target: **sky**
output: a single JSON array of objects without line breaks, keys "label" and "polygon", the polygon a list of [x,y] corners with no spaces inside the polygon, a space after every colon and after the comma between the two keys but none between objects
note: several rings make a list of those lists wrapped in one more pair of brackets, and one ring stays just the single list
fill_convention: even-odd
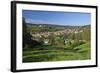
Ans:
[{"label": "sky", "polygon": [[82,13],[78,12],[60,12],[56,11],[58,12],[54,11],[43,11],[29,10],[23,10],[22,13],[22,17],[24,17],[27,24],[28,23],[43,24],[52,24],[63,25],[78,26],[88,25],[91,24],[91,14],[89,13],[84,13],[80,12]]}]

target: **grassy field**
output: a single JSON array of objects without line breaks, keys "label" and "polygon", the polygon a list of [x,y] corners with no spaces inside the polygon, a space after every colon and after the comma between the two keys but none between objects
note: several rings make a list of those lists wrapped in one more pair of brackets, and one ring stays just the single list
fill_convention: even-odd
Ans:
[{"label": "grassy field", "polygon": [[90,46],[90,42],[86,42],[88,43],[83,44],[73,48],[74,49],[70,49],[69,47],[69,49],[65,47],[61,47],[53,45],[45,45],[37,46],[33,48],[27,48],[23,49],[23,60],[24,64],[26,62],[40,62],[53,61],[57,61],[72,60],[84,60],[91,59],[91,55],[90,51],[91,53]]}]

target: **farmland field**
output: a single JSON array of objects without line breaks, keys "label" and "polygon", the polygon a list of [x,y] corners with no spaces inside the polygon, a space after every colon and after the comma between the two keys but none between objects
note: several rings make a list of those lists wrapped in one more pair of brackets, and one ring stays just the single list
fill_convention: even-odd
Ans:
[{"label": "farmland field", "polygon": [[[87,44],[84,44],[76,47],[80,48],[78,50],[76,49],[70,49],[62,48],[58,47],[58,48],[54,46],[48,45],[44,46],[46,45],[40,46],[39,46],[35,48],[34,49],[33,48],[27,48],[27,49],[23,51],[23,62],[35,62],[50,61],[57,61],[72,60],[85,60],[90,59],[90,43],[85,43]],[[33,50],[35,49],[36,49],[40,48],[38,49],[42,48],[40,49],[44,48],[46,50]],[[29,49],[31,50],[28,50]]]}]

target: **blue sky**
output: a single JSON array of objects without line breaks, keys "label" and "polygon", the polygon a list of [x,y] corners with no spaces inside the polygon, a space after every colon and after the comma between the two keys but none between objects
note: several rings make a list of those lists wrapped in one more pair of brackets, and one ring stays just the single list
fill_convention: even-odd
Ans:
[{"label": "blue sky", "polygon": [[29,23],[37,23],[38,24],[39,23],[44,24],[42,23],[46,24],[50,24],[65,25],[78,26],[87,25],[91,23],[91,14],[90,13],[86,13],[72,12],[61,12],[47,11],[42,11],[28,10],[23,10],[22,13],[23,18],[24,17],[26,22]]}]

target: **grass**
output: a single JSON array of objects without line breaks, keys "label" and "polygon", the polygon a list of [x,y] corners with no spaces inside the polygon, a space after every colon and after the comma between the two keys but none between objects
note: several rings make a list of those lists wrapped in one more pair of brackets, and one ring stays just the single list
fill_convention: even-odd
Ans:
[{"label": "grass", "polygon": [[28,48],[25,50],[23,50],[23,62],[37,62],[52,61],[57,61],[72,60],[84,60],[91,59],[91,55],[90,50],[91,52],[90,47],[90,42],[87,42],[87,43],[80,45],[72,49],[64,48],[52,45],[46,45],[38,46],[34,48]]}]

